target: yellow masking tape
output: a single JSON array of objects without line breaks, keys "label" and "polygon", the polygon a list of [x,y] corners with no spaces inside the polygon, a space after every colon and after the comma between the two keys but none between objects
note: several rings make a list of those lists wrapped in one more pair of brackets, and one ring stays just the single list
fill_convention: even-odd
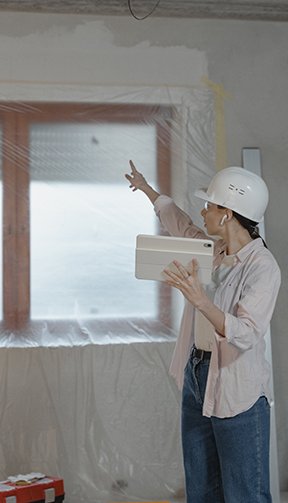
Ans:
[{"label": "yellow masking tape", "polygon": [[224,107],[224,99],[230,97],[230,96],[224,89],[223,85],[212,82],[207,77],[203,77],[202,80],[203,83],[212,90],[214,99],[215,119],[215,131],[216,153],[216,169],[217,171],[227,167],[227,159],[226,136],[225,126]]}]

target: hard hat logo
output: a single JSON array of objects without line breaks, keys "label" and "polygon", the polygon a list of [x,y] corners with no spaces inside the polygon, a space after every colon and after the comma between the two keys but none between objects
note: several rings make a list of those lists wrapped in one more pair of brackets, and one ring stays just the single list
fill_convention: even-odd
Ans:
[{"label": "hard hat logo", "polygon": [[226,207],[247,218],[253,221],[258,222],[262,221],[269,199],[269,195],[267,187],[263,179],[257,175],[240,167],[229,167],[218,172],[212,179],[207,189],[203,189],[195,191],[195,196],[208,201],[212,203]]},{"label": "hard hat logo", "polygon": [[239,195],[243,195],[245,194],[245,190],[240,188],[235,187],[235,185],[231,184],[229,186],[229,190],[238,192]]}]

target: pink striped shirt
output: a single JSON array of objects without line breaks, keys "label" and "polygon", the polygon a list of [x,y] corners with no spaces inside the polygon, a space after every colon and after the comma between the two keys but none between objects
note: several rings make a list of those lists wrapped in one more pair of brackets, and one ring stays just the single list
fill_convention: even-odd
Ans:
[{"label": "pink striped shirt", "polygon": [[[237,259],[235,265],[215,291],[214,303],[225,313],[225,337],[220,336],[215,330],[212,348],[212,352],[203,407],[203,415],[223,418],[236,415],[250,408],[262,394],[266,396],[270,404],[272,400],[271,385],[271,368],[265,357],[265,337],[274,309],[281,281],[280,269],[272,254],[264,246],[262,240],[258,238],[250,242],[236,254]],[[209,238],[203,230],[194,225],[190,217],[174,203],[171,197],[160,195],[154,203],[155,211],[165,229],[170,235],[191,238]],[[175,378],[179,388],[182,389],[184,372],[194,340],[194,307],[186,301],[179,332],[169,372]],[[225,255],[225,242],[218,239],[215,243],[214,270],[220,265]]]}]

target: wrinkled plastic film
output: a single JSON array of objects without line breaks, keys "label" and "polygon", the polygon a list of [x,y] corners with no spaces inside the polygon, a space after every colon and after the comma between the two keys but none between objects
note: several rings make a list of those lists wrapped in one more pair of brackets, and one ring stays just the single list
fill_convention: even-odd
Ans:
[{"label": "wrinkled plastic film", "polygon": [[[131,114],[129,107],[137,96],[142,104],[147,99],[146,91],[115,96],[106,104],[108,117],[112,107],[121,104],[121,111],[115,119],[106,120],[102,109],[101,121],[92,115],[87,104],[64,119],[41,111],[41,104],[16,103],[1,116],[1,138],[4,222],[7,217],[7,190],[16,193],[15,201],[29,214],[29,277],[22,272],[21,246],[15,244],[17,269],[29,283],[29,299],[15,287],[20,304],[30,308],[26,319],[15,300],[15,320],[11,300],[13,284],[3,296],[0,363],[1,409],[0,475],[3,481],[10,475],[35,471],[64,478],[67,502],[127,501],[172,499],[183,493],[184,481],[180,440],[180,395],[168,371],[183,308],[183,298],[157,282],[138,280],[134,276],[136,235],[163,233],[151,204],[141,191],[132,192],[123,174],[130,173],[129,158],[157,191],[165,186],[181,207],[193,215],[200,212],[199,203],[193,197],[193,191],[206,185],[214,169],[214,113],[212,92],[204,88],[179,91],[176,102],[165,89],[165,106],[154,103],[147,116],[142,108],[138,120],[126,120]],[[23,130],[17,135],[6,135],[9,112]],[[8,233],[5,238],[4,268],[7,267]],[[34,116],[30,123],[22,119],[32,108]],[[12,197],[9,213],[17,212]],[[11,174],[14,169],[17,181],[15,185]],[[195,222],[201,226],[201,219],[196,215]],[[21,183],[30,187],[24,191]],[[155,95],[162,96],[160,88]]]}]

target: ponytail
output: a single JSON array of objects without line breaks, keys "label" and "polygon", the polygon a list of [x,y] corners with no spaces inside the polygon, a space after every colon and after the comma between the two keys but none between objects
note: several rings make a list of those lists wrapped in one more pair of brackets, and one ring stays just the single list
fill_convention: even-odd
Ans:
[{"label": "ponytail", "polygon": [[263,238],[260,236],[258,226],[258,222],[253,221],[233,211],[233,215],[242,226],[249,232],[250,236],[253,240],[259,238],[261,238],[263,243],[266,248],[268,248]]}]

